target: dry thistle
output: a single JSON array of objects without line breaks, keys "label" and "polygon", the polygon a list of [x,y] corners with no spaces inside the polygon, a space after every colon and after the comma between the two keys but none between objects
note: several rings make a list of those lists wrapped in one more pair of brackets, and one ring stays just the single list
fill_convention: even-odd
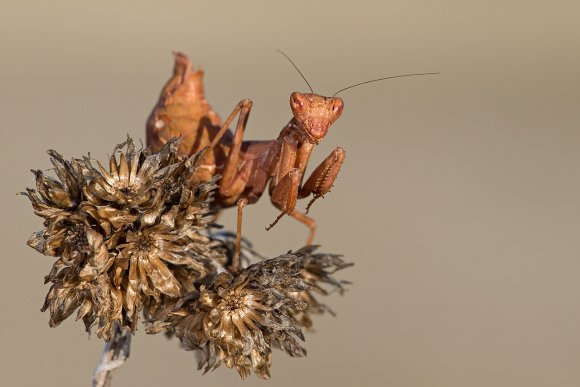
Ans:
[{"label": "dry thistle", "polygon": [[157,333],[161,331],[168,330],[177,336],[186,350],[198,350],[202,353],[198,368],[204,368],[206,372],[214,369],[223,363],[230,368],[235,368],[243,378],[247,377],[252,369],[261,378],[268,379],[272,347],[279,347],[292,356],[304,356],[307,352],[296,339],[303,340],[303,335],[292,314],[292,310],[304,310],[307,305],[291,294],[306,291],[309,287],[300,274],[303,260],[299,255],[288,254],[260,262],[241,270],[238,276],[224,271],[208,286],[201,286],[200,290],[191,293],[174,306],[167,309],[159,314],[157,322],[147,329],[147,333]]},{"label": "dry thistle", "polygon": [[215,248],[220,244],[203,233],[214,219],[209,207],[215,185],[213,181],[202,183],[190,181],[187,177],[198,167],[201,156],[178,158],[177,151],[180,141],[176,139],[170,140],[156,155],[135,148],[133,142],[129,137],[125,142],[116,146],[107,171],[98,161],[96,168],[88,157],[68,161],[55,151],[49,152],[58,180],[46,176],[40,171],[33,171],[36,178],[36,190],[30,188],[24,193],[30,200],[36,214],[44,218],[44,229],[33,234],[27,243],[42,254],[58,257],[45,281],[53,283],[48,293],[42,310],[50,310],[50,326],[56,326],[78,309],[77,320],[82,318],[88,332],[96,323],[98,336],[107,341],[111,339],[115,324],[135,330],[138,312],[146,304],[148,313],[157,309],[169,298],[176,298],[194,289],[194,282],[215,273],[215,266],[211,261],[225,261],[224,250]]},{"label": "dry thistle", "polygon": [[159,312],[155,317],[156,322],[147,328],[148,333],[167,332],[178,337],[186,350],[197,350],[200,356],[198,367],[206,372],[216,368],[223,363],[229,368],[235,368],[242,378],[248,377],[252,368],[258,377],[268,380],[272,348],[279,348],[294,357],[306,356],[306,351],[299,342],[305,340],[300,326],[311,327],[309,313],[320,313],[329,310],[312,296],[312,291],[328,294],[319,284],[328,283],[343,291],[342,283],[330,277],[334,271],[347,266],[338,256],[327,254],[313,254],[316,246],[309,246],[298,251],[262,261],[249,266],[236,275],[229,272],[223,272],[210,284],[190,293],[174,304]]}]

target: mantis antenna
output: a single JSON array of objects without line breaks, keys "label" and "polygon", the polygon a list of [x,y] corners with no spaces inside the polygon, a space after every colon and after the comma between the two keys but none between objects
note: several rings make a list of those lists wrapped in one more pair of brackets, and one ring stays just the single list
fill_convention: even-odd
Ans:
[{"label": "mantis antenna", "polygon": [[438,72],[430,72],[426,73],[417,73],[405,74],[380,78],[363,82],[352,85],[339,90],[332,95],[332,98],[341,92],[346,90],[352,88],[362,85],[374,82],[391,79],[396,78],[407,77],[418,76],[433,75],[437,75],[440,73]]},{"label": "mantis antenna", "polygon": [[289,56],[282,51],[280,50],[276,50],[276,51],[284,56],[294,67],[296,69],[307,84],[310,89],[310,90],[314,95],[314,92],[311,86],[305,77],[294,62],[292,60]]}]

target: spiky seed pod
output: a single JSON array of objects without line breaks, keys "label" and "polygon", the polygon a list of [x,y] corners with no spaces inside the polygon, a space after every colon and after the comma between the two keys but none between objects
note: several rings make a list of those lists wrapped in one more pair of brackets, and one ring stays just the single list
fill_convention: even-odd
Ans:
[{"label": "spiky seed pod", "polygon": [[58,325],[78,309],[76,320],[82,319],[88,333],[93,325],[97,325],[96,331],[98,336],[106,341],[110,340],[113,336],[115,322],[123,324],[122,310],[123,304],[121,290],[114,286],[107,275],[96,276],[94,280],[88,281],[82,280],[77,276],[69,275],[73,269],[67,267],[58,273],[57,277],[50,289],[41,311],[49,310],[50,314],[49,326],[54,327]]},{"label": "spiky seed pod", "polygon": [[85,182],[82,172],[82,166],[78,160],[66,161],[60,154],[53,150],[49,150],[48,153],[58,179],[47,176],[40,170],[32,170],[36,181],[36,190],[32,189],[28,189],[23,194],[29,197],[32,204],[35,214],[48,220],[52,220],[62,216],[66,216],[77,207],[81,200],[81,193],[84,186]]},{"label": "spiky seed pod", "polygon": [[304,266],[301,271],[301,275],[304,280],[312,286],[309,290],[293,294],[306,304],[308,308],[293,311],[293,315],[301,326],[310,329],[314,325],[310,315],[328,313],[334,316],[334,312],[326,305],[318,301],[315,295],[322,296],[326,296],[333,292],[337,292],[342,295],[345,290],[344,285],[349,284],[349,281],[338,280],[332,275],[337,271],[351,266],[354,264],[345,262],[340,255],[324,253],[314,253],[318,246],[310,245],[295,252],[304,258]]},{"label": "spiky seed pod", "polygon": [[58,256],[64,265],[69,266],[73,265],[77,266],[81,264],[82,260],[93,252],[88,243],[87,230],[90,229],[87,219],[80,214],[71,214],[67,217],[57,221],[49,222],[45,230],[34,233],[29,239],[27,244],[43,254],[50,256]]},{"label": "spiky seed pod", "polygon": [[147,303],[147,310],[157,310],[173,298],[177,298],[193,289],[195,283],[207,276],[214,279],[216,268],[212,261],[225,262],[225,252],[215,247],[220,244],[203,233],[214,220],[209,208],[215,181],[203,183],[193,182],[186,178],[199,166],[201,155],[177,158],[178,139],[171,140],[155,155],[142,149],[137,150],[129,137],[125,142],[116,146],[107,171],[99,162],[96,168],[89,159],[66,161],[55,151],[49,152],[60,182],[36,170],[37,190],[30,189],[25,193],[31,201],[36,214],[45,218],[44,229],[33,234],[27,243],[42,254],[58,257],[45,281],[53,283],[42,310],[50,310],[50,326],[56,326],[78,309],[77,318],[82,318],[88,330],[96,323],[98,336],[107,340],[111,339],[115,321],[120,327],[128,326],[134,331],[137,320],[137,312]]},{"label": "spiky seed pod", "polygon": [[[167,165],[163,165],[163,158],[158,156],[148,157],[146,153],[136,150],[132,141],[128,140],[115,147],[113,154],[109,160],[109,171],[98,160],[96,169],[92,164],[90,158],[85,158],[85,173],[91,178],[89,183],[85,186],[85,195],[91,203],[101,205],[110,203],[116,206],[122,206],[126,208],[138,208],[142,210],[153,207],[155,202],[159,202],[157,197],[167,193],[163,190],[155,190],[161,183],[162,178],[167,178],[170,174],[167,170],[163,171],[163,167],[184,168],[184,163],[174,163]],[[116,153],[119,153],[119,160],[117,161]],[[160,173],[166,176],[155,176]]]},{"label": "spiky seed pod", "polygon": [[117,245],[120,250],[116,263],[120,270],[114,274],[114,283],[120,286],[128,272],[128,281],[125,298],[128,316],[132,316],[138,308],[140,293],[158,300],[161,293],[170,297],[180,297],[184,290],[183,286],[174,275],[168,264],[190,268],[192,272],[198,274],[187,279],[193,283],[195,278],[204,277],[212,269],[206,257],[193,258],[191,252],[193,250],[192,246],[198,242],[193,240],[182,234],[183,230],[179,228],[175,229],[167,224],[159,224],[134,232],[128,231],[125,238],[126,243]]},{"label": "spiky seed pod", "polygon": [[309,286],[301,277],[300,271],[303,266],[303,257],[296,254],[289,254],[260,262],[241,270],[237,276],[224,271],[208,286],[201,286],[199,292],[192,292],[175,304],[158,314],[156,323],[147,328],[147,333],[156,333],[166,330],[174,333],[181,341],[184,348],[188,350],[198,350],[202,353],[198,368],[204,368],[205,372],[215,369],[222,363],[231,368],[236,368],[242,378],[247,377],[252,368],[258,377],[268,380],[272,348],[279,347],[292,356],[304,356],[307,352],[298,341],[305,339],[290,311],[306,309],[306,304],[291,295],[308,290]]}]

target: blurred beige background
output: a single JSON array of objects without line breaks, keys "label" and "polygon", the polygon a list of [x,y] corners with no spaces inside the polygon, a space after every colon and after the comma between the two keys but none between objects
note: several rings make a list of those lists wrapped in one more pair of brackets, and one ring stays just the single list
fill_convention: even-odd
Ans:
[{"label": "blurred beige background", "polygon": [[[346,148],[347,159],[333,191],[311,209],[319,224],[317,239],[325,251],[342,253],[357,265],[339,274],[355,283],[347,294],[327,300],[339,316],[316,319],[317,333],[307,335],[308,358],[295,360],[278,351],[273,356],[272,381],[240,380],[235,371],[223,368],[202,377],[191,354],[180,350],[175,342],[137,332],[129,362],[114,375],[114,386],[259,385],[280,386],[580,386],[580,7],[576,1],[483,1],[470,5],[464,1],[236,2],[167,1],[145,6],[143,2],[31,1],[0,0],[0,131],[2,240],[2,279],[0,283],[0,384],[4,386],[87,386],[103,345],[94,336],[89,339],[80,323],[68,322],[53,330],[48,327],[48,315],[38,312],[48,288],[41,283],[53,260],[24,245],[30,234],[41,227],[26,198],[14,195],[33,183],[30,168],[50,168],[46,150],[53,147],[69,158],[90,152],[101,160],[128,134],[144,139],[144,122],[172,68],[172,50],[181,50],[206,70],[206,95],[216,110],[225,117],[242,97],[254,100],[246,139],[273,139],[290,117],[288,98],[292,90],[306,91],[306,86],[288,62],[273,50],[282,49],[292,56],[317,92],[328,94],[353,83],[406,72],[441,71],[441,76],[398,79],[345,91],[345,112],[312,156],[318,163],[337,145]],[[307,230],[288,218],[268,233],[263,229],[278,214],[265,198],[246,211],[245,233],[263,253],[274,255],[302,246]],[[231,211],[221,220],[231,228],[234,217]]]}]

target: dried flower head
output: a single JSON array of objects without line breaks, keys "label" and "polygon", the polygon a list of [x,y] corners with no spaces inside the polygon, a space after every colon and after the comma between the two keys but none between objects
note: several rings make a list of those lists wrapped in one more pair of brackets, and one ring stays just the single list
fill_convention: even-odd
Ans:
[{"label": "dried flower head", "polygon": [[164,330],[172,331],[180,340],[186,350],[198,350],[202,353],[198,368],[204,368],[205,372],[215,369],[222,363],[231,368],[236,368],[242,378],[247,377],[252,368],[258,377],[268,380],[271,361],[271,352],[273,347],[281,348],[291,356],[304,356],[306,351],[297,340],[304,340],[302,332],[292,315],[292,311],[303,310],[308,305],[292,295],[309,290],[309,286],[300,275],[300,271],[303,266],[303,257],[299,254],[289,254],[254,264],[244,269],[237,275],[227,272],[221,272],[210,286],[201,286],[199,291],[191,293],[174,305],[159,313],[157,322],[146,329],[150,333],[157,333]]},{"label": "dried flower head", "polygon": [[53,220],[63,216],[69,215],[70,211],[74,211],[81,201],[81,193],[85,183],[82,171],[82,164],[77,160],[68,161],[63,159],[62,156],[53,150],[49,150],[48,152],[56,174],[59,180],[44,175],[43,171],[37,170],[32,170],[36,181],[36,190],[28,188],[26,194],[31,201],[35,214],[48,220]]},{"label": "dried flower head", "polygon": [[40,171],[33,171],[36,178],[36,190],[29,188],[25,194],[31,201],[36,214],[44,218],[44,229],[33,234],[27,243],[42,254],[58,257],[45,281],[53,283],[42,309],[51,311],[50,326],[56,326],[78,309],[77,319],[82,318],[88,330],[96,323],[98,336],[110,340],[115,323],[135,329],[138,311],[146,304],[148,311],[157,310],[171,298],[177,298],[194,289],[194,283],[208,275],[215,276],[215,267],[211,261],[225,261],[223,249],[216,249],[217,243],[203,233],[214,219],[209,207],[215,185],[213,181],[201,183],[186,178],[198,167],[201,156],[177,158],[178,139],[171,140],[156,154],[136,149],[131,138],[116,146],[110,159],[108,171],[98,162],[96,168],[89,157],[67,161],[55,151],[48,151],[59,181],[46,176]]}]

